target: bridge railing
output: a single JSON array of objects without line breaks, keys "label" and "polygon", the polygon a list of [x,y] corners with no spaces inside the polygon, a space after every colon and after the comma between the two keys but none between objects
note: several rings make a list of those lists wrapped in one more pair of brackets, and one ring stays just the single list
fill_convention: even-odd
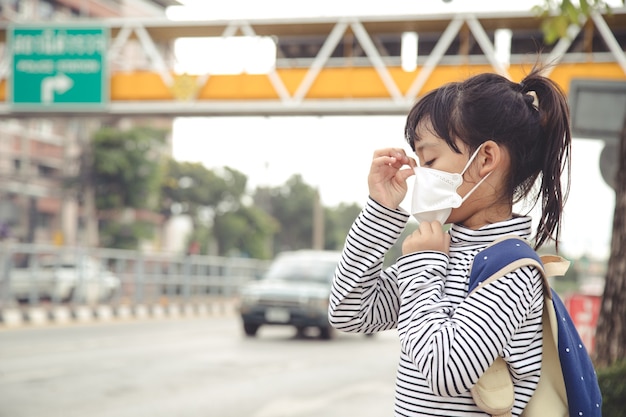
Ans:
[{"label": "bridge railing", "polygon": [[64,247],[41,245],[17,244],[4,244],[0,253],[0,308],[15,307],[27,307],[86,306],[95,307],[99,305],[135,307],[139,305],[184,305],[204,303],[217,298],[235,298],[242,284],[261,277],[269,265],[268,261],[257,260],[248,258],[144,253],[139,251],[98,248]]}]

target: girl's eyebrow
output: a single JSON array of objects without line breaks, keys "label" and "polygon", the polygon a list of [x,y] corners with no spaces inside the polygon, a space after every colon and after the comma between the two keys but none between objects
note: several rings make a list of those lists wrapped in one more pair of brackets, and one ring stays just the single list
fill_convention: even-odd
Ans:
[{"label": "girl's eyebrow", "polygon": [[436,142],[434,142],[424,141],[424,142],[420,140],[415,148],[415,152],[422,151],[426,148],[430,147],[434,147],[440,145]]}]

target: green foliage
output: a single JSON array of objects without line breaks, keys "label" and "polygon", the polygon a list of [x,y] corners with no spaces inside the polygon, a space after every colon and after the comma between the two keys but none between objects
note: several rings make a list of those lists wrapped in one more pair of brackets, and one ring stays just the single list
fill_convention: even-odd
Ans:
[{"label": "green foliage", "polygon": [[[261,209],[271,214],[275,219],[280,228],[274,240],[274,253],[285,250],[307,248],[312,247],[313,210],[317,192],[314,188],[304,182],[299,175],[293,175],[284,187],[269,188],[265,187],[257,189],[254,196],[255,204]],[[331,250],[341,250],[344,245],[349,229],[363,208],[355,203],[349,204],[345,203],[333,208],[324,207],[324,248]],[[416,229],[417,223],[409,222],[399,239],[385,256],[385,265],[387,266],[395,262],[402,255],[401,246],[404,238]]]},{"label": "green foliage", "polygon": [[100,244],[106,247],[128,249],[136,249],[141,240],[153,237],[156,225],[145,221],[121,221],[123,210],[130,209],[147,212],[153,211],[158,208],[158,199],[162,174],[161,161],[165,145],[166,131],[145,127],[135,127],[128,130],[106,127],[99,130],[94,134],[89,151],[83,155],[81,174],[87,179],[85,185],[93,188],[96,208],[101,216],[99,226]]},{"label": "green foliage", "polygon": [[561,38],[567,37],[567,30],[570,25],[581,25],[588,16],[592,13],[610,13],[610,6],[603,0],[578,0],[577,5],[570,0],[544,0],[542,5],[534,6],[532,10],[537,16],[541,18],[541,28],[544,35],[544,40],[546,44],[552,44]]},{"label": "green foliage", "polygon": [[307,249],[312,247],[313,225],[313,212],[317,197],[317,190],[303,181],[302,176],[298,174],[293,176],[281,187],[260,189],[255,193],[254,202],[264,209],[275,218],[280,227],[274,239],[273,252],[276,253],[287,250]]},{"label": "green foliage", "polygon": [[273,256],[269,243],[272,237],[277,230],[278,226],[274,219],[258,208],[242,206],[238,210],[221,214],[216,217],[214,227],[214,234],[219,246],[219,254],[229,256],[235,255],[255,258],[260,259],[271,259]]},{"label": "green foliage", "polygon": [[161,187],[161,207],[164,214],[168,215],[172,213],[173,205],[177,205],[176,214],[188,214],[196,224],[209,224],[213,219],[201,214],[203,209],[210,207],[214,209],[226,198],[233,199],[232,194],[225,179],[205,167],[200,163],[180,162],[170,159],[166,164],[166,170],[164,180]]},{"label": "green foliage", "polygon": [[332,250],[340,250],[342,249],[349,230],[352,224],[362,209],[362,207],[356,204],[347,204],[343,203],[334,209],[328,208],[324,208],[324,219],[325,241],[324,243],[325,249]]},{"label": "green foliage", "polygon": [[211,228],[206,226],[198,225],[193,228],[193,229],[189,236],[187,236],[187,253],[192,253],[191,249],[194,244],[197,244],[197,253],[204,254],[210,253],[210,246],[212,243],[212,233]]},{"label": "green foliage", "polygon": [[96,132],[91,143],[92,160],[91,169],[91,180],[95,192],[96,206],[98,210],[105,210],[118,209],[126,207],[150,209],[156,208],[157,201],[161,179],[161,162],[162,150],[165,143],[165,132],[147,127],[138,127],[128,130],[121,130],[113,128],[103,128]]},{"label": "green foliage", "polygon": [[154,237],[154,225],[146,222],[138,221],[129,223],[116,221],[107,221],[101,223],[99,232],[101,246],[109,248],[126,249],[137,249],[141,240]]},{"label": "green foliage", "polygon": [[605,368],[597,370],[598,379],[603,399],[602,415],[606,417],[626,417],[626,361],[621,362]]},{"label": "green foliage", "polygon": [[164,215],[172,215],[172,205],[177,204],[179,213],[189,214],[196,223],[209,224],[212,220],[211,216],[207,217],[207,210],[213,215],[220,211],[224,212],[235,210],[239,207],[242,198],[246,191],[247,177],[243,173],[228,167],[217,173],[204,167],[201,163],[181,162],[170,159],[166,164],[164,179],[161,185],[161,209]]},{"label": "green foliage", "polygon": [[167,217],[173,214],[186,214],[190,217],[194,226],[189,240],[199,243],[201,253],[206,253],[211,244],[217,244],[217,255],[230,255],[237,254],[262,259],[269,259],[272,255],[270,240],[278,228],[276,221],[267,213],[256,207],[250,207],[242,202],[246,194],[247,177],[237,170],[227,167],[217,171],[210,170],[200,163],[180,162],[171,159],[166,162],[165,176],[161,186],[161,212]]}]

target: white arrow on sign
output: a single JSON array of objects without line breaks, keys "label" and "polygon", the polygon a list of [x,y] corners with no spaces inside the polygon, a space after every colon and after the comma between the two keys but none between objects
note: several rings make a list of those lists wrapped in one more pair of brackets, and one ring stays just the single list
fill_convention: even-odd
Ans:
[{"label": "white arrow on sign", "polygon": [[41,89],[41,97],[42,103],[47,104],[51,104],[54,100],[54,93],[62,94],[69,90],[74,84],[72,79],[62,73],[58,73],[57,75],[51,77],[47,77],[42,80]]}]

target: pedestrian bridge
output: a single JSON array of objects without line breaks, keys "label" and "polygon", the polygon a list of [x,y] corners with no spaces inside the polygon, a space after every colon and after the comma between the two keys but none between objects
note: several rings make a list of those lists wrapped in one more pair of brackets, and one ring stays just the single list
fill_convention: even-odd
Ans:
[{"label": "pedestrian bridge", "polygon": [[[467,14],[337,17],[227,21],[111,20],[80,22],[81,27],[95,26],[104,29],[106,44],[102,59],[103,77],[102,96],[97,106],[82,106],[80,101],[69,106],[56,105],[55,100],[68,90],[83,88],[78,79],[55,73],[53,64],[45,88],[42,81],[40,98],[24,105],[15,101],[23,89],[32,88],[40,79],[17,82],[16,71],[30,66],[16,67],[13,51],[17,31],[23,26],[0,25],[0,40],[3,52],[0,63],[0,116],[31,117],[39,115],[133,116],[154,115],[172,116],[269,115],[404,114],[421,94],[446,82],[458,80],[479,72],[492,71],[519,82],[537,61],[536,51],[541,50],[540,62],[552,64],[545,72],[566,91],[574,78],[626,81],[626,8],[615,8],[611,14],[593,16],[580,27],[570,27],[569,36],[552,45],[544,45],[541,30],[541,20],[530,12],[502,12]],[[173,45],[178,38],[230,37],[271,37],[276,47],[276,61],[266,73],[252,74],[243,72],[235,74],[191,73],[177,68]],[[418,35],[412,53],[418,60],[412,68],[403,68],[402,39],[405,32]],[[66,61],[64,68],[88,71],[93,65],[69,65]],[[509,34],[503,48],[496,40],[499,33]],[[196,53],[208,61],[216,58],[199,49]],[[63,22],[49,27],[71,27],[71,23]],[[234,50],[231,55],[232,60],[242,58]]]}]

